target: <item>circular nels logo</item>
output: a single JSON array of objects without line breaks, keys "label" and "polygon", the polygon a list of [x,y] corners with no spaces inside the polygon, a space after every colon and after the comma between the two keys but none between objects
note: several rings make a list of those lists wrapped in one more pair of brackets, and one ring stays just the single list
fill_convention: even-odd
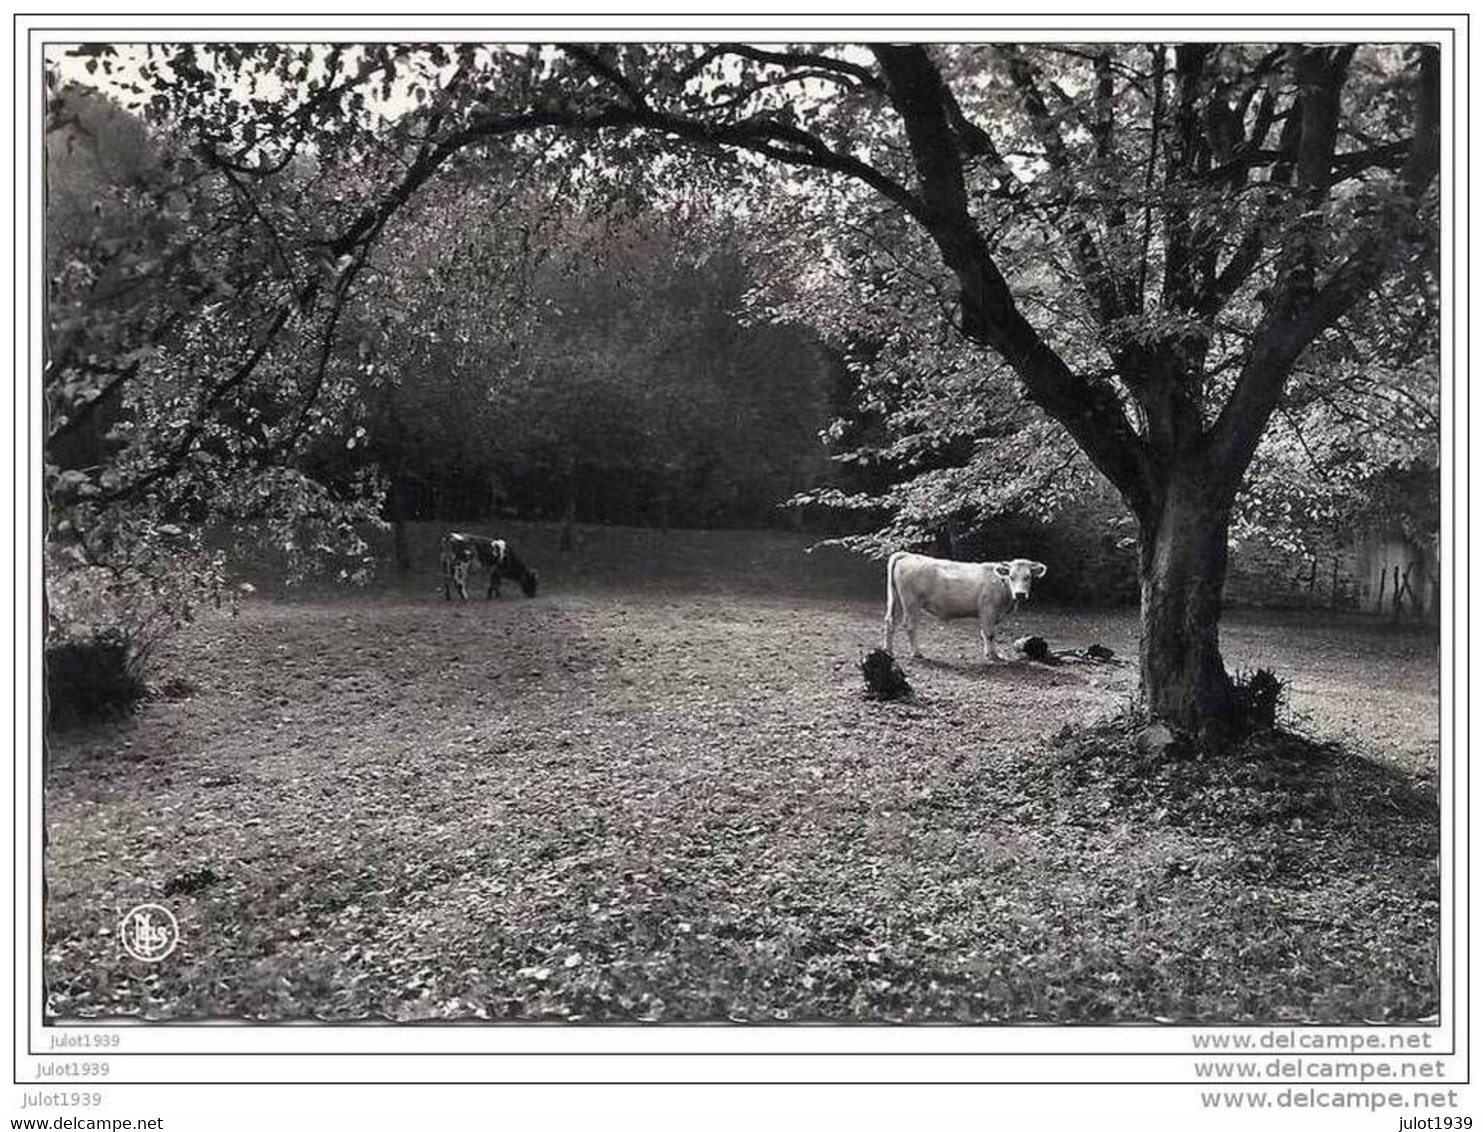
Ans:
[{"label": "circular nels logo", "polygon": [[161,905],[150,903],[136,906],[119,922],[119,938],[124,949],[134,958],[143,962],[158,962],[167,957],[175,948],[179,940],[179,928],[173,914]]}]

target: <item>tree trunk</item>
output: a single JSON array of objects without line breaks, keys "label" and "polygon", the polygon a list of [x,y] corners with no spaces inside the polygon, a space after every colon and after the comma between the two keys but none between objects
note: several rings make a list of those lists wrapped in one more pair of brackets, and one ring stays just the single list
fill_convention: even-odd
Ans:
[{"label": "tree trunk", "polygon": [[1227,545],[1230,517],[1229,503],[1212,497],[1212,491],[1195,476],[1172,477],[1158,509],[1144,519],[1140,533],[1141,630],[1140,663],[1144,701],[1150,714],[1217,747],[1222,745],[1234,722],[1234,691],[1219,650],[1219,623],[1227,565]]},{"label": "tree trunk", "polygon": [[393,521],[393,542],[395,567],[400,571],[411,571],[412,565],[408,544],[405,520],[399,516]]},{"label": "tree trunk", "polygon": [[393,551],[395,568],[401,571],[409,571],[412,567],[406,528],[406,510],[402,482],[393,474],[388,485],[387,500],[387,508],[393,531]]},{"label": "tree trunk", "polygon": [[392,472],[386,486],[386,517],[392,526],[392,561],[398,570],[412,570],[412,556],[406,545],[406,498],[403,494],[405,485],[396,473]]},{"label": "tree trunk", "polygon": [[568,463],[566,475],[566,501],[559,545],[560,551],[567,552],[574,548],[574,528],[577,512],[577,501],[578,485],[575,465]]}]

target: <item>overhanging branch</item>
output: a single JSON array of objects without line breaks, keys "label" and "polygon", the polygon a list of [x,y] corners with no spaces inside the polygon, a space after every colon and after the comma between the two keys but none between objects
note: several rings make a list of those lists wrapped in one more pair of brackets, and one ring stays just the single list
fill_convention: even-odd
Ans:
[{"label": "overhanging branch", "polygon": [[1102,473],[1118,488],[1135,511],[1146,512],[1153,496],[1143,446],[1127,420],[1120,397],[1109,383],[1091,381],[1074,373],[1018,310],[1006,281],[969,212],[961,161],[949,118],[948,99],[941,76],[925,50],[918,46],[880,46],[873,48],[885,74],[892,103],[903,123],[919,179],[923,209],[918,218],[959,280],[965,337],[995,349],[1014,370],[1030,399],[1063,425]]}]

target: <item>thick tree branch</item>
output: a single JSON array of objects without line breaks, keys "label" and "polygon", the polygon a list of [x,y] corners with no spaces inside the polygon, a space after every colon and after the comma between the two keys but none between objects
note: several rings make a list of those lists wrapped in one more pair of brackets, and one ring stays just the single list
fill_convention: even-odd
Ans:
[{"label": "thick tree branch", "polygon": [[1136,292],[1136,311],[1141,314],[1146,307],[1148,266],[1152,231],[1153,196],[1152,188],[1160,151],[1161,133],[1164,115],[1164,95],[1166,68],[1166,47],[1158,43],[1149,49],[1153,58],[1151,124],[1149,148],[1143,188],[1143,209],[1141,243],[1138,265],[1138,278]]},{"label": "thick tree branch", "polygon": [[[1073,197],[1068,203],[1068,230],[1072,239],[1071,245],[1078,272],[1104,327],[1110,326],[1125,313],[1125,306],[1120,297],[1118,284],[1077,202]],[[1059,178],[1068,184],[1075,175],[1072,160],[1055,118],[1049,110],[1039,88],[1033,67],[1018,49],[1006,47],[1000,50],[1008,65],[1010,75],[1037,137],[1045,149],[1046,159]]]},{"label": "thick tree branch", "polygon": [[801,67],[820,70],[879,91],[885,90],[881,79],[868,68],[818,52],[800,51],[774,51],[743,44],[729,43],[709,48],[679,72],[678,77],[682,83],[688,82],[702,72],[706,66],[718,59],[730,56],[755,62],[793,68]]},{"label": "thick tree branch", "polygon": [[[1384,144],[1335,154],[1332,161],[1331,184],[1356,177],[1375,169],[1400,170],[1410,150],[1409,138]],[[1228,181],[1245,173],[1261,168],[1279,165],[1292,157],[1280,149],[1248,148],[1226,162],[1211,167],[1198,180],[1213,183]]]},{"label": "thick tree branch", "polygon": [[1301,91],[1294,106],[1287,112],[1271,172],[1263,190],[1266,195],[1232,256],[1196,300],[1195,313],[1204,320],[1213,320],[1264,260],[1272,241],[1271,228],[1289,203],[1286,187],[1291,183],[1302,137]]},{"label": "thick tree branch", "polygon": [[942,78],[923,47],[880,46],[873,49],[885,73],[891,100],[902,120],[921,184],[922,223],[960,283],[964,333],[969,339],[994,348],[1016,372],[1029,398],[1064,426],[1102,473],[1116,486],[1135,510],[1146,514],[1153,496],[1140,442],[1130,426],[1116,391],[1108,383],[1090,381],[1078,375],[1048,346],[1017,308],[1006,282],[969,213],[961,163],[954,141]]},{"label": "thick tree branch", "polygon": [[1114,166],[1116,158],[1115,98],[1111,50],[1104,47],[1095,55],[1094,66],[1096,80],[1094,102],[1093,126],[1098,172],[1098,191],[1103,203],[1103,218],[1109,244],[1120,234],[1126,223],[1126,211],[1115,183],[1116,173]]},{"label": "thick tree branch", "polygon": [[735,123],[703,121],[645,107],[611,105],[593,111],[560,107],[508,114],[481,114],[421,154],[398,184],[375,207],[367,208],[339,235],[325,244],[335,256],[346,254],[393,215],[452,157],[476,142],[551,128],[579,131],[648,130],[707,145],[746,149],[785,163],[834,172],[861,181],[920,220],[924,206],[909,190],[885,173],[855,157],[837,151],[802,129],[769,117],[754,116]]},{"label": "thick tree branch", "polygon": [[601,50],[577,44],[562,44],[562,50],[581,63],[616,89],[630,106],[637,108],[645,108],[646,100],[644,93],[605,56]]},{"label": "thick tree branch", "polygon": [[967,117],[951,88],[944,84],[945,108],[962,153],[970,159],[984,159],[999,180],[999,187],[994,190],[995,196],[1010,200],[1021,200],[1028,191],[1028,186],[1008,162],[988,132]]},{"label": "thick tree branch", "polygon": [[1173,310],[1191,310],[1195,304],[1193,267],[1196,236],[1192,211],[1181,202],[1186,183],[1198,177],[1209,160],[1199,128],[1198,102],[1209,46],[1202,44],[1181,44],[1175,49],[1175,101],[1165,185],[1168,199],[1165,210],[1165,247],[1163,281],[1163,297],[1166,308]]},{"label": "thick tree branch", "polygon": [[[1316,287],[1311,268],[1317,250],[1298,242],[1291,250],[1290,263],[1235,386],[1211,431],[1209,449],[1228,490],[1235,491],[1271,416],[1280,403],[1291,371],[1308,346],[1379,282],[1393,262],[1400,234],[1414,224],[1416,212],[1437,174],[1440,160],[1440,57],[1435,48],[1424,47],[1421,52],[1410,145],[1398,179],[1403,193],[1387,201],[1369,238],[1335,269],[1324,284]],[[1324,49],[1310,49],[1298,64],[1308,85],[1304,94],[1321,105],[1305,108],[1303,148],[1298,163],[1302,188],[1317,202],[1332,182],[1333,146],[1337,133],[1335,114],[1348,57],[1340,53],[1312,58]],[[1311,234],[1299,229],[1293,240],[1311,241]]]}]

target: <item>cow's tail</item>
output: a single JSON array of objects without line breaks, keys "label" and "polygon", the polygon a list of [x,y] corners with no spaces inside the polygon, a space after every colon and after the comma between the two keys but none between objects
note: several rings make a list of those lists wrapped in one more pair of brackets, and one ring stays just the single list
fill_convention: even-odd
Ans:
[{"label": "cow's tail", "polygon": [[896,567],[898,560],[904,557],[908,552],[898,551],[891,554],[887,562],[887,597],[885,621],[888,628],[896,624],[904,614],[902,600],[896,580]]}]

